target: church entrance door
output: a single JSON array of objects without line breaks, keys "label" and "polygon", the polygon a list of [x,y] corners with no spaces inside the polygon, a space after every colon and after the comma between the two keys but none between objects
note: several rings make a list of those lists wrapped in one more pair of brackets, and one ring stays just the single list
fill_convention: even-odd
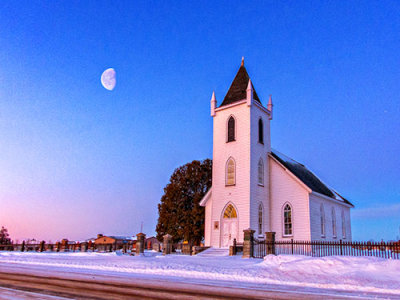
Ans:
[{"label": "church entrance door", "polygon": [[233,205],[229,204],[226,208],[223,215],[221,230],[222,228],[221,237],[221,247],[226,248],[224,247],[228,247],[233,244],[233,240],[238,237],[238,220],[236,211]]}]

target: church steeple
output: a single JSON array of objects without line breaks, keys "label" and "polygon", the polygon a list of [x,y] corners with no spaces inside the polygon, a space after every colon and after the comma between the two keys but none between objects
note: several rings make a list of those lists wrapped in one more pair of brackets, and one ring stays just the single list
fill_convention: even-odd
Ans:
[{"label": "church steeple", "polygon": [[[250,78],[244,65],[244,58],[242,58],[241,65],[228,91],[221,105],[220,106],[228,105],[236,102],[242,100],[247,99],[247,90]],[[253,100],[258,101],[261,105],[261,103],[255,90],[253,84],[251,84],[253,92]]]}]

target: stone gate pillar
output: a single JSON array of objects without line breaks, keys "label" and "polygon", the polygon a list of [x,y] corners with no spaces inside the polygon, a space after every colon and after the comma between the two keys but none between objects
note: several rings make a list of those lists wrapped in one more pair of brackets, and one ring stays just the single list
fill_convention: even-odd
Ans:
[{"label": "stone gate pillar", "polygon": [[249,228],[243,231],[244,233],[243,252],[242,258],[249,258],[253,257],[254,247],[254,238],[253,236],[255,231]]},{"label": "stone gate pillar", "polygon": [[83,242],[82,244],[81,242],[81,251],[86,252],[88,248],[88,243],[87,242]]},{"label": "stone gate pillar", "polygon": [[145,237],[147,236],[143,233],[139,233],[137,234],[136,251],[136,255],[139,255],[144,253],[145,241]]},{"label": "stone gate pillar", "polygon": [[172,250],[172,236],[168,234],[167,234],[163,236],[163,255],[166,255],[171,254]]},{"label": "stone gate pillar", "polygon": [[41,241],[40,244],[39,248],[39,252],[43,252],[45,249],[45,241]]}]

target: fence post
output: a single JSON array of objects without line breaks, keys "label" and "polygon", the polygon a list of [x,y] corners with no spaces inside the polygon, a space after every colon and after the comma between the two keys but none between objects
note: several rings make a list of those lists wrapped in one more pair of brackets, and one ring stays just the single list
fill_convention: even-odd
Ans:
[{"label": "fence post", "polygon": [[342,246],[343,248],[342,239],[340,239],[340,240],[340,255],[343,256],[343,249]]},{"label": "fence post", "polygon": [[21,247],[21,252],[24,252],[25,248],[25,241],[23,241]]},{"label": "fence post", "polygon": [[266,255],[271,254],[275,255],[275,232],[267,232],[265,233],[266,237],[266,241],[265,241],[267,246],[266,253]]},{"label": "fence post", "polygon": [[250,258],[254,256],[254,239],[253,235],[255,231],[249,228],[243,231],[244,233],[243,252],[242,258]]},{"label": "fence post", "polygon": [[294,241],[295,240],[291,239],[291,248],[292,256],[294,253]]}]

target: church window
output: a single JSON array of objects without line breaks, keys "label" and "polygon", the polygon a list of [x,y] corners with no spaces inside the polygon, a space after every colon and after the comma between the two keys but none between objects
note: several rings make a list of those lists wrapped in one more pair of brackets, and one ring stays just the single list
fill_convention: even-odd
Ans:
[{"label": "church window", "polygon": [[286,204],[284,208],[284,234],[285,236],[289,236],[293,234],[292,219],[292,209],[290,205],[288,204]]},{"label": "church window", "polygon": [[324,237],[325,237],[325,216],[324,207],[322,203],[321,202],[320,209],[320,215],[321,231],[321,236]]},{"label": "church window", "polygon": [[224,212],[223,218],[237,218],[237,214],[235,209],[232,204],[229,204],[226,208]]},{"label": "church window", "polygon": [[235,141],[235,119],[231,116],[228,121],[228,135],[227,142],[230,142]]},{"label": "church window", "polygon": [[337,234],[336,229],[336,215],[335,210],[332,206],[331,215],[332,213],[332,226],[333,238],[336,238]]},{"label": "church window", "polygon": [[260,118],[258,122],[258,139],[259,143],[263,144],[264,143],[263,140],[263,122],[261,118]]},{"label": "church window", "polygon": [[341,213],[342,225],[342,236],[345,240],[346,236],[346,229],[345,214],[343,209]]},{"label": "church window", "polygon": [[258,235],[261,236],[263,235],[263,207],[261,203],[259,204],[258,213]]},{"label": "church window", "polygon": [[258,184],[260,185],[264,185],[264,166],[262,158],[261,157],[258,163]]},{"label": "church window", "polygon": [[229,158],[226,165],[226,185],[235,185],[235,162],[233,158]]}]

